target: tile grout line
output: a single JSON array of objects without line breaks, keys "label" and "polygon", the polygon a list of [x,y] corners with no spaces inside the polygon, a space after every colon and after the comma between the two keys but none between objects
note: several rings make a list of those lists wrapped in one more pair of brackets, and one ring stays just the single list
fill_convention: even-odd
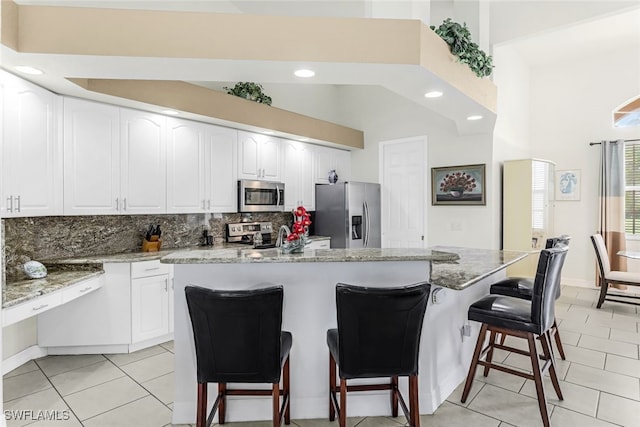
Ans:
[{"label": "tile grout line", "polygon": [[[114,366],[122,372],[126,377],[130,378],[133,382],[139,386],[155,399],[163,406],[170,410],[173,414],[173,410],[167,406],[169,405],[163,402],[153,393],[132,377],[125,371],[123,370],[113,362],[110,359],[110,362],[114,364]],[[175,372],[172,370],[171,372],[164,374],[154,378],[147,380],[149,381]],[[165,347],[160,346],[167,352],[171,353],[173,356],[173,353],[168,351]],[[147,358],[139,359],[141,360],[148,359]],[[172,401],[168,404],[173,403]],[[161,352],[157,354],[162,354]],[[151,357],[156,355],[152,355]],[[140,399],[135,399],[138,400]]]},{"label": "tile grout line", "polygon": [[55,386],[48,375],[47,375],[37,362],[37,360],[34,360],[35,363],[39,370],[40,370],[47,380],[51,385],[53,389],[74,416],[83,427],[84,425],[82,422],[79,417],[71,407],[71,406],[61,394],[60,392]]}]

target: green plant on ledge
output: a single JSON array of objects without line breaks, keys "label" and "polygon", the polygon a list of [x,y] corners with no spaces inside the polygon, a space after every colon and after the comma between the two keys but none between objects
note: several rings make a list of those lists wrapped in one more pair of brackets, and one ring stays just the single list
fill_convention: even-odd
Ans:
[{"label": "green plant on ledge", "polygon": [[227,92],[227,94],[233,95],[249,100],[268,105],[271,105],[272,101],[271,97],[270,97],[263,93],[263,88],[261,84],[250,82],[237,82],[233,88],[223,87]]},{"label": "green plant on ledge", "polygon": [[465,23],[461,25],[448,18],[437,28],[434,26],[430,26],[449,46],[452,54],[458,57],[459,61],[467,64],[474,73],[479,77],[485,77],[491,75],[493,68],[492,57],[480,49],[478,45],[471,40],[471,34]]}]

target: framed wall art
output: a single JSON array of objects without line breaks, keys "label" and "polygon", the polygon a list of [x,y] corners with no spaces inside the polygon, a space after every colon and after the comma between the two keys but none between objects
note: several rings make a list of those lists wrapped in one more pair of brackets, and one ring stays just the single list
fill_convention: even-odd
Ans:
[{"label": "framed wall art", "polygon": [[555,197],[556,201],[576,201],[580,200],[581,186],[581,175],[580,170],[560,170],[556,171],[555,187]]},{"label": "framed wall art", "polygon": [[432,168],[432,205],[486,205],[485,164],[478,164],[474,165],[469,165]]}]

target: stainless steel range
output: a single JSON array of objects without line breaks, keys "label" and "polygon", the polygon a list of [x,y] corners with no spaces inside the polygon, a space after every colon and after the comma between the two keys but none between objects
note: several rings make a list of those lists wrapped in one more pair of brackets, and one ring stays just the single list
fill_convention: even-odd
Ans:
[{"label": "stainless steel range", "polygon": [[232,223],[226,224],[226,242],[231,243],[251,244],[258,248],[263,247],[275,247],[271,243],[272,222],[246,222],[244,223]]}]

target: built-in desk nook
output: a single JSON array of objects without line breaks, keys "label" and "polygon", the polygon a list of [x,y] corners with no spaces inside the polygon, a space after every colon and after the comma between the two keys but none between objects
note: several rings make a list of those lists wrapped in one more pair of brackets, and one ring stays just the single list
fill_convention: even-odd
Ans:
[{"label": "built-in desk nook", "polygon": [[[421,414],[431,414],[453,391],[465,379],[478,333],[476,324],[467,329],[467,307],[488,292],[490,283],[505,277],[505,267],[525,257],[521,252],[445,247],[424,249],[307,249],[301,254],[282,254],[279,250],[225,249],[177,251],[162,258],[161,263],[174,264],[175,308],[175,390],[173,416],[173,424],[194,423],[196,410],[196,379],[193,335],[185,300],[184,287],[191,284],[217,289],[248,289],[268,282],[284,285],[283,329],[293,333],[291,356],[291,417],[295,419],[328,417],[328,379],[329,359],[325,336],[327,329],[336,327],[335,286],[338,282],[368,286],[400,286],[428,280],[433,286],[424,321],[420,350],[419,401]],[[228,401],[227,421],[271,420],[271,400],[262,398]],[[365,396],[349,396],[349,416],[389,415],[389,392],[374,392]],[[405,394],[407,385],[401,381],[400,386]],[[217,394],[211,388],[210,400]]]}]

